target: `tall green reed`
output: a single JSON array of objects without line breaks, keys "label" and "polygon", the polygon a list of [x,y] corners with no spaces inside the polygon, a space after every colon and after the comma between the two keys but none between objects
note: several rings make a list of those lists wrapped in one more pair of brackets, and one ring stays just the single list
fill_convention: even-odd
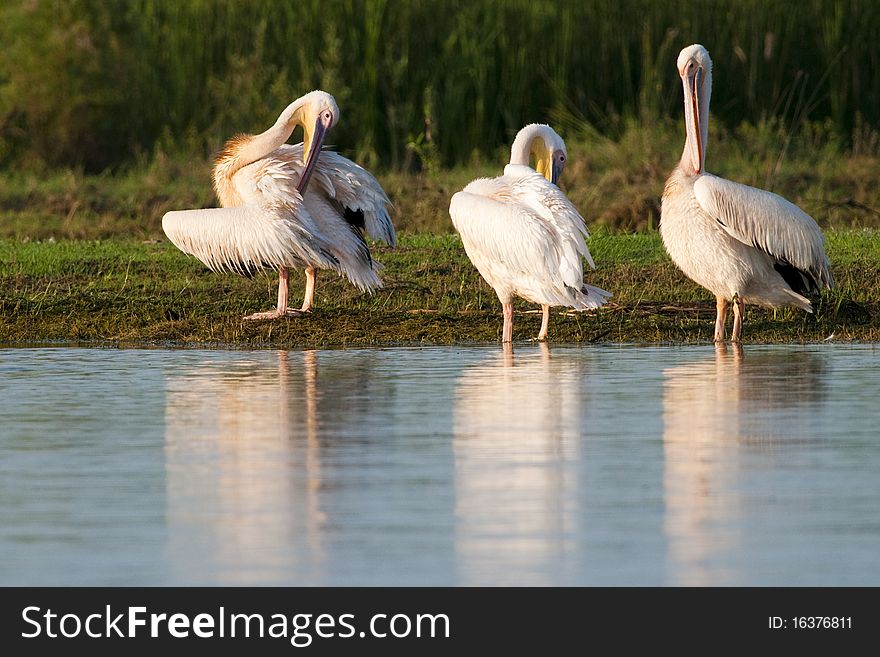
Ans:
[{"label": "tall green reed", "polygon": [[674,61],[679,48],[696,41],[705,44],[714,59],[713,119],[732,129],[744,122],[779,121],[783,137],[808,122],[828,120],[845,139],[874,130],[880,120],[880,51],[873,45],[880,30],[880,6],[868,0],[827,0],[763,2],[756,0],[671,0],[662,4],[645,0],[558,0],[550,4],[519,0],[188,0],[24,0],[4,4],[0,11],[0,165],[116,167],[160,151],[207,158],[234,132],[263,130],[294,97],[320,86],[337,96],[343,117],[332,138],[336,146],[370,165],[393,169],[466,163],[504,151],[518,128],[530,121],[560,120],[566,137],[579,131],[617,137],[635,120],[645,123],[680,114],[681,92]]}]

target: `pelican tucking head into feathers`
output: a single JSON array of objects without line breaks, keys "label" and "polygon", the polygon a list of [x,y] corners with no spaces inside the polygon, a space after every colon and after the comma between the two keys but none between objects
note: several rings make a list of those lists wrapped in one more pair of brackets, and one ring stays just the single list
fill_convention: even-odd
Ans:
[{"label": "pelican tucking head into feathers", "polygon": [[[327,134],[339,121],[339,109],[332,95],[316,89],[289,104],[270,128],[257,135],[239,135],[230,139],[216,159],[212,178],[221,208],[173,211],[163,217],[163,231],[179,249],[197,258],[214,271],[230,271],[249,276],[265,266],[279,271],[278,302],[274,310],[249,315],[244,319],[272,319],[309,312],[313,306],[317,269],[330,269],[342,274],[362,290],[371,291],[382,286],[377,264],[372,258],[364,233],[394,246],[397,237],[387,209],[391,202],[375,178],[362,167],[336,153],[322,150]],[[306,275],[306,288],[301,309],[288,308],[288,281],[290,268],[304,268]],[[303,142],[292,146],[286,143],[297,127],[303,128]]]},{"label": "pelican tucking head into feathers", "polygon": [[[583,261],[596,268],[585,241],[588,233],[584,220],[574,206],[556,184],[564,168],[567,154],[563,140],[549,125],[531,123],[519,131],[512,145],[510,161],[501,177],[476,179],[452,197],[449,211],[468,256],[483,278],[495,291],[502,304],[503,315],[502,344],[512,342],[513,312],[512,301],[514,295],[542,305],[542,324],[537,340],[545,340],[548,334],[550,306],[565,306],[580,310],[594,309],[603,305],[611,293],[583,282]],[[535,170],[529,166],[534,158]]]}]

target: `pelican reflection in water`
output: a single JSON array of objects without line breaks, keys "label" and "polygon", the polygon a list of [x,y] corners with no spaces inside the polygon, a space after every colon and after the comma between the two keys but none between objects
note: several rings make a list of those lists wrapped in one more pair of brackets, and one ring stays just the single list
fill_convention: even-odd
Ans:
[{"label": "pelican reflection in water", "polygon": [[[822,359],[809,351],[744,353],[742,347],[734,344],[731,350],[718,343],[713,357],[665,369],[663,390],[665,531],[669,545],[669,572],[680,573],[682,578],[669,584],[680,586],[727,585],[743,584],[735,574],[742,571],[732,563],[744,541],[751,539],[742,532],[746,516],[760,511],[755,506],[758,490],[743,494],[748,485],[739,478],[773,461],[778,451],[799,442],[820,439],[824,431],[816,420],[822,414],[807,412],[808,408],[821,403],[824,393]],[[744,461],[757,457],[758,467]],[[780,423],[779,414],[786,415],[786,422]]]},{"label": "pelican reflection in water", "polygon": [[458,382],[454,396],[453,449],[455,468],[456,546],[459,580],[472,585],[542,585],[565,582],[567,557],[576,549],[572,537],[576,515],[570,499],[580,435],[581,386],[586,373],[570,359],[553,359],[545,343],[538,354],[514,355],[509,349],[464,371]]},{"label": "pelican reflection in water", "polygon": [[[304,569],[319,572],[323,553],[321,526],[324,517],[318,505],[318,488],[322,478],[317,432],[316,352],[304,352],[292,366],[288,352],[278,352],[275,365],[261,357],[241,359],[232,368],[225,359],[176,372],[167,379],[166,425],[167,517],[169,528],[169,549],[186,578],[227,585],[274,583],[282,566],[290,567],[290,544],[297,544],[296,556],[309,565]],[[277,514],[278,499],[287,499],[288,513]]]},{"label": "pelican reflection in water", "polygon": [[[166,377],[166,466],[168,545],[171,560],[179,570],[179,582],[215,585],[354,585],[392,580],[426,584],[440,583],[437,564],[450,553],[449,538],[435,529],[451,511],[444,509],[443,489],[432,483],[452,469],[447,437],[441,441],[446,450],[436,452],[430,447],[434,429],[426,426],[423,403],[399,403],[398,386],[414,386],[412,377],[403,383],[383,352],[367,350],[341,355],[335,352],[259,352],[237,356],[207,356],[204,363],[177,368]],[[419,429],[425,430],[418,459],[400,447],[399,435],[417,442]],[[436,394],[435,379],[426,371],[424,391]],[[412,553],[412,540],[420,541],[425,549]],[[411,494],[416,481],[420,495]]]}]

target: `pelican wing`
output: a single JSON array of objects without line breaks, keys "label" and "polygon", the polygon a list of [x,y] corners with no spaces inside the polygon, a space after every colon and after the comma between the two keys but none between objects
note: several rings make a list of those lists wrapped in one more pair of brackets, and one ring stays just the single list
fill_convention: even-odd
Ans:
[{"label": "pelican wing", "polygon": [[[309,189],[321,189],[327,197],[340,205],[340,212],[349,223],[366,230],[367,234],[374,239],[381,240],[392,246],[396,245],[396,233],[388,211],[390,200],[376,178],[365,169],[356,163],[333,151],[323,150],[318,159]],[[299,143],[294,145],[284,145],[273,153],[299,174],[303,167],[303,145]]]},{"label": "pelican wing", "polygon": [[250,204],[238,207],[172,211],[165,214],[162,221],[163,230],[171,241],[182,251],[197,258],[213,271],[232,271],[244,275],[251,275],[260,268],[285,266],[296,267],[308,264],[325,268],[338,269],[338,261],[314,231],[311,219],[300,202],[296,207],[279,203],[267,207]]},{"label": "pelican wing", "polygon": [[591,268],[595,270],[595,264],[584,240],[590,236],[585,221],[574,205],[560,189],[529,167],[520,165],[506,165],[505,176],[499,180],[505,180],[514,198],[553,227],[563,241],[571,246],[587,261]]},{"label": "pelican wing", "polygon": [[795,205],[776,194],[704,173],[694,184],[694,193],[702,209],[712,216],[731,237],[766,253],[775,259],[784,267],[792,267],[811,278],[813,284],[806,287],[817,290],[821,287],[831,288],[832,280],[828,260],[824,251],[824,239],[820,228],[812,218]]},{"label": "pelican wing", "polygon": [[[543,288],[556,290],[555,304],[571,305],[571,290],[580,290],[584,287],[582,257],[594,266],[583,238],[586,233],[584,222],[573,206],[556,187],[549,184],[536,197],[528,186],[516,185],[523,180],[506,175],[501,178],[476,180],[452,197],[450,215],[472,261],[482,271],[491,269],[517,287],[516,281],[540,281]],[[537,179],[546,181],[540,175],[532,173]],[[550,202],[540,194],[549,195]]]}]

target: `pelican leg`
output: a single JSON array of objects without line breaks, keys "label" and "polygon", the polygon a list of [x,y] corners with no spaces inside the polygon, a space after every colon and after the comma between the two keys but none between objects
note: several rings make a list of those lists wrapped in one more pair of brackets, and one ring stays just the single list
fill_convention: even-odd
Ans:
[{"label": "pelican leg", "polygon": [[316,269],[310,266],[305,269],[306,279],[306,283],[303,304],[299,312],[309,312],[313,306],[316,277]]},{"label": "pelican leg", "polygon": [[714,337],[714,343],[723,343],[725,336],[725,325],[728,308],[728,303],[725,298],[718,296],[716,298],[716,317]]},{"label": "pelican leg", "polygon": [[513,348],[511,342],[503,342],[502,346],[503,352],[503,360],[505,367],[514,365],[513,354]]},{"label": "pelican leg", "polygon": [[283,266],[279,268],[279,281],[277,306],[275,310],[255,313],[244,317],[245,320],[268,320],[275,319],[289,315],[298,315],[300,311],[296,311],[287,307],[289,290],[289,272],[288,268]]},{"label": "pelican leg", "polygon": [[503,312],[503,326],[502,343],[508,343],[512,342],[513,311],[512,302],[511,301],[510,302],[502,304]]},{"label": "pelican leg", "polygon": [[549,321],[550,305],[542,305],[542,322],[540,330],[536,340],[543,341],[547,339],[549,325]]},{"label": "pelican leg", "polygon": [[736,296],[733,301],[733,309],[734,319],[731,338],[731,342],[740,344],[741,340],[742,327],[744,315],[744,301],[738,296]]},{"label": "pelican leg", "polygon": [[279,267],[279,282],[277,308],[277,312],[279,316],[285,314],[287,308],[289,289],[289,271],[287,267]]}]

